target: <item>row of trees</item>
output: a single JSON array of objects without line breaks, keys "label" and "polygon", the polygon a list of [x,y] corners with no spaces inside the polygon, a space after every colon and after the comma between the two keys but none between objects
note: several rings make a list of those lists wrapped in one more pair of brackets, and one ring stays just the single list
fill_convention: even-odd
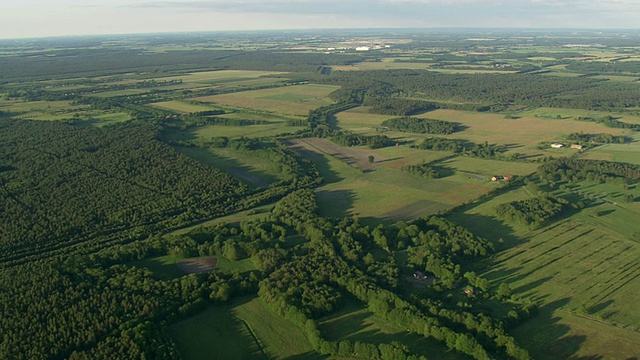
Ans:
[{"label": "row of trees", "polygon": [[394,118],[386,120],[381,123],[381,126],[395,130],[405,132],[424,134],[435,134],[446,135],[454,133],[452,132],[458,131],[459,124],[442,120],[417,118],[413,117],[401,117],[399,118]]},{"label": "row of trees", "polygon": [[565,137],[565,139],[586,146],[595,143],[601,144],[606,143],[624,143],[628,141],[628,138],[624,136],[616,136],[611,134],[603,133],[579,133],[575,132],[577,133],[572,133]]},{"label": "row of trees", "polygon": [[434,179],[442,177],[453,172],[451,170],[436,166],[433,166],[427,163],[422,164],[408,165],[403,166],[402,170],[414,175],[427,179]]}]

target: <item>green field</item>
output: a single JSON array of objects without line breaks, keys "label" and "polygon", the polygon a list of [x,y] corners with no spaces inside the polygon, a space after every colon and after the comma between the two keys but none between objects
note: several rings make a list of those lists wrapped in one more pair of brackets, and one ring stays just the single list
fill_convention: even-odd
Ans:
[{"label": "green field", "polygon": [[288,115],[299,115],[303,116],[307,115],[309,111],[322,106],[332,104],[334,101],[328,98],[328,94],[340,88],[336,86],[308,84],[310,85],[299,85],[260,90],[256,90],[227,94],[195,98],[193,100],[233,106],[244,108],[266,111]]},{"label": "green field", "polygon": [[575,119],[579,117],[588,118],[595,118],[593,119],[603,118],[607,116],[612,116],[619,119],[619,121],[636,123],[640,121],[640,116],[636,115],[618,113],[614,113],[605,111],[583,110],[579,109],[557,108],[548,108],[542,107],[540,108],[534,108],[518,111],[516,115],[524,117],[535,117],[551,119],[557,119],[558,115],[562,119]]},{"label": "green field", "polygon": [[5,100],[0,100],[0,111],[11,113],[13,118],[19,119],[36,120],[48,120],[69,119],[73,117],[75,113],[84,114],[90,108],[85,105],[72,105],[67,101],[27,101]]},{"label": "green field", "polygon": [[181,259],[173,255],[167,255],[151,258],[150,258],[132,262],[129,265],[148,269],[152,272],[154,277],[163,280],[169,280],[183,276],[185,274],[174,264]]},{"label": "green field", "polygon": [[[153,92],[159,90],[165,91],[180,90],[196,90],[214,87],[221,91],[249,89],[255,87],[269,85],[275,85],[287,79],[267,76],[287,74],[283,72],[257,71],[237,70],[222,70],[220,71],[208,71],[188,73],[176,76],[162,77],[155,77],[147,80],[154,80],[159,82],[168,81],[181,81],[181,83],[174,83],[146,88],[138,88],[108,91],[98,92],[93,95],[100,97],[107,97],[131,95],[143,94]],[[122,85],[128,85],[136,82],[133,78],[121,81],[114,82],[111,84]]]},{"label": "green field", "polygon": [[282,123],[269,123],[265,124],[240,126],[214,125],[208,125],[200,126],[190,130],[190,133],[197,138],[208,140],[215,137],[219,137],[223,136],[233,138],[242,136],[251,138],[255,138],[278,135],[284,133],[292,133],[301,129],[299,127],[289,126]]},{"label": "green field", "polygon": [[[487,142],[507,146],[506,154],[517,153],[532,157],[550,155],[549,151],[541,151],[536,146],[543,141],[559,141],[564,136],[573,132],[621,134],[628,133],[624,130],[610,128],[591,122],[573,120],[577,116],[585,116],[592,113],[561,109],[523,111],[518,113],[519,119],[506,119],[503,114],[468,112],[455,110],[436,110],[416,116],[422,118],[430,118],[460,123],[466,129],[443,137],[468,140],[477,143]],[[385,120],[395,116],[371,114],[367,107],[358,107],[337,114],[338,126],[342,129],[370,135],[377,134],[376,128]],[[417,142],[433,135],[422,135],[389,131],[384,134],[400,142]],[[561,115],[562,119],[555,119],[556,115]],[[630,117],[630,121],[636,118]]]},{"label": "green field", "polygon": [[398,342],[406,346],[411,353],[428,356],[428,358],[435,358],[445,360],[466,359],[465,356],[449,351],[442,344],[425,338],[419,335],[408,333],[391,325],[387,322],[377,317],[363,306],[354,300],[349,302],[340,310],[320,320],[318,326],[323,337],[330,341],[348,340],[354,342],[372,343],[374,344]]},{"label": "green field", "polygon": [[[541,303],[542,319],[537,318],[523,325],[524,329],[540,326],[549,326],[549,321],[567,323],[571,328],[571,332],[549,342],[543,332],[541,336],[545,341],[529,342],[524,330],[516,332],[522,337],[521,343],[531,347],[532,353],[548,359],[563,357],[568,350],[559,345],[566,341],[565,335],[580,339],[570,355],[577,356],[601,356],[605,358],[620,358],[621,354],[631,354],[630,349],[640,348],[638,335],[640,319],[636,304],[640,301],[640,264],[636,261],[640,255],[640,245],[607,229],[587,224],[576,217],[544,228],[530,234],[524,243],[499,254],[486,275],[495,282],[507,281],[519,296]],[[587,313],[578,318],[569,313],[578,311],[583,305]],[[616,347],[602,347],[601,344],[616,340]],[[592,331],[593,326],[599,327],[602,331]],[[621,333],[624,341],[618,341]]]},{"label": "green field", "polygon": [[129,114],[122,112],[117,112],[113,113],[110,113],[98,115],[92,117],[93,121],[89,121],[92,125],[100,127],[113,124],[127,121],[131,119],[131,117]]},{"label": "green field", "polygon": [[521,344],[525,346],[536,359],[554,359],[575,357],[617,359],[632,353],[640,346],[639,330],[640,316],[636,304],[640,302],[640,263],[636,262],[640,254],[640,243],[631,240],[632,232],[640,230],[636,222],[640,217],[640,204],[620,202],[626,193],[640,195],[640,191],[634,187],[624,191],[619,185],[593,183],[584,181],[556,193],[568,196],[573,192],[595,200],[593,205],[539,229],[531,231],[521,226],[506,224],[494,217],[494,209],[498,204],[531,197],[526,188],[519,188],[456,211],[448,216],[451,220],[464,225],[477,234],[491,240],[504,239],[500,247],[507,249],[498,253],[493,260],[485,265],[485,276],[495,283],[508,282],[517,297],[530,300],[540,305],[540,314],[517,328],[514,333]]},{"label": "green field", "polygon": [[216,108],[199,104],[194,104],[186,101],[178,100],[172,100],[168,101],[155,103],[150,104],[151,106],[166,110],[173,111],[180,113],[189,113],[194,112],[212,110]]},{"label": "green field", "polygon": [[273,207],[273,204],[268,204],[248,210],[243,211],[226,216],[213,219],[191,226],[172,231],[173,232],[167,233],[170,235],[178,235],[187,233],[192,230],[198,227],[203,226],[209,226],[214,225],[220,223],[238,223],[244,221],[263,219],[268,215]]},{"label": "green field", "polygon": [[380,125],[383,121],[395,117],[390,115],[383,115],[375,114],[370,112],[370,107],[361,106],[341,112],[335,115],[338,121],[338,127],[341,129],[356,132],[370,133],[371,131],[375,131],[375,127]]},{"label": "green field", "polygon": [[255,186],[266,187],[271,183],[283,179],[279,170],[276,165],[271,162],[249,154],[225,149],[204,148],[194,147],[177,147],[178,150],[195,159],[205,164],[221,169],[242,180],[250,186]]},{"label": "green field", "polygon": [[265,76],[286,74],[285,72],[263,71],[239,70],[221,70],[219,71],[210,71],[194,72],[176,76],[155,78],[155,80],[160,81],[182,80],[183,83],[201,86],[234,83],[246,81],[250,81],[259,79],[269,81],[277,80],[280,81],[284,79],[280,78],[264,78]]},{"label": "green field", "polygon": [[587,159],[602,160],[621,162],[636,164],[640,164],[640,156],[637,155],[640,153],[640,141],[637,140],[628,144],[607,144],[600,146],[585,153],[582,157]]},{"label": "green field", "polygon": [[241,298],[228,305],[217,307],[212,307],[200,314],[169,327],[168,331],[182,357],[186,360],[211,359],[260,359],[302,357],[306,359],[321,359],[308,342],[303,331],[267,309],[259,298]]},{"label": "green field", "polygon": [[540,142],[559,140],[564,136],[574,132],[597,133],[607,133],[615,135],[622,135],[625,130],[608,128],[592,122],[565,119],[561,120],[531,117],[523,117],[516,119],[505,119],[503,114],[479,113],[474,113],[452,110],[436,110],[422,116],[449,121],[458,122],[467,127],[464,131],[455,133],[446,137],[465,139],[478,143],[486,141],[507,146],[508,150],[506,154],[513,153],[518,153],[531,156],[548,155],[536,148]]},{"label": "green field", "polygon": [[[349,216],[356,215],[362,218],[371,218],[376,221],[387,221],[406,220],[435,213],[460,204],[487,192],[496,186],[484,178],[480,180],[475,176],[459,173],[439,179],[427,180],[414,176],[400,170],[401,164],[405,163],[401,157],[386,161],[376,166],[375,170],[363,172],[327,154],[316,154],[314,160],[327,184],[317,188],[317,197],[321,216]],[[419,160],[414,150],[409,154],[413,159]],[[424,158],[428,158],[431,152],[425,152]],[[376,150],[370,153],[377,154]],[[441,157],[442,153],[435,154]]]},{"label": "green field", "polygon": [[223,257],[218,257],[218,262],[216,268],[216,272],[230,273],[237,272],[241,274],[244,273],[257,270],[256,266],[251,258],[244,259],[235,261],[231,261]]},{"label": "green field", "polygon": [[461,172],[465,172],[483,175],[488,177],[486,180],[490,179],[492,175],[514,175],[525,176],[534,172],[539,165],[535,163],[525,162],[512,162],[466,157],[456,157],[440,163],[442,165],[451,167]]}]

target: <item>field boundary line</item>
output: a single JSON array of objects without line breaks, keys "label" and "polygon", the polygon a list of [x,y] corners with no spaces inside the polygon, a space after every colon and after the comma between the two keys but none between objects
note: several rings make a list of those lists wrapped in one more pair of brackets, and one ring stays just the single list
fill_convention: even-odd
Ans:
[{"label": "field boundary line", "polygon": [[243,323],[251,335],[258,346],[261,352],[265,358],[270,359],[270,358],[267,354],[263,345],[248,322],[241,318],[237,316],[234,316]]}]

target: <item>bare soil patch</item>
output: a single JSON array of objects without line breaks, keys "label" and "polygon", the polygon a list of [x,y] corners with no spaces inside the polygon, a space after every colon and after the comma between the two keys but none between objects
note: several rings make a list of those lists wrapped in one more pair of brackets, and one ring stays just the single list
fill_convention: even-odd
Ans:
[{"label": "bare soil patch", "polygon": [[213,271],[217,264],[217,257],[199,257],[197,258],[193,258],[181,260],[176,262],[176,264],[180,270],[186,274],[197,273],[209,273]]},{"label": "bare soil patch", "polygon": [[[332,142],[330,140],[317,138],[307,138],[305,139],[296,139],[288,141],[287,145],[294,149],[301,149],[313,151],[319,153],[323,153],[334,157],[342,161],[351,166],[364,171],[369,171],[375,169],[377,165],[387,160],[387,158],[380,155],[372,150],[368,150],[360,148],[348,147],[343,147]],[[373,155],[375,159],[373,163],[369,162],[369,155]]]},{"label": "bare soil patch", "polygon": [[261,187],[265,188],[269,186],[269,182],[266,181],[250,173],[243,170],[236,168],[232,168],[234,169],[229,169],[228,172],[235,176],[247,181],[259,187]]}]

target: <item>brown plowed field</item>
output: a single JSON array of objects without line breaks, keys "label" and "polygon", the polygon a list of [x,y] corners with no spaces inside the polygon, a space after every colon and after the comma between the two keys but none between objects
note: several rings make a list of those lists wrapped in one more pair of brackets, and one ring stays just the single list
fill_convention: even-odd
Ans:
[{"label": "brown plowed field", "polygon": [[[336,144],[327,139],[313,138],[306,138],[304,139],[295,139],[287,141],[287,145],[294,149],[307,150],[330,155],[342,161],[351,166],[363,171],[373,170],[377,165],[377,164],[388,160],[372,150],[362,149],[364,148],[344,147]],[[368,157],[373,154],[375,158],[374,163],[369,163]]]},{"label": "brown plowed field", "polygon": [[199,257],[197,258],[193,258],[181,260],[177,261],[176,264],[180,270],[186,274],[197,273],[208,273],[213,271],[217,264],[217,257]]}]

